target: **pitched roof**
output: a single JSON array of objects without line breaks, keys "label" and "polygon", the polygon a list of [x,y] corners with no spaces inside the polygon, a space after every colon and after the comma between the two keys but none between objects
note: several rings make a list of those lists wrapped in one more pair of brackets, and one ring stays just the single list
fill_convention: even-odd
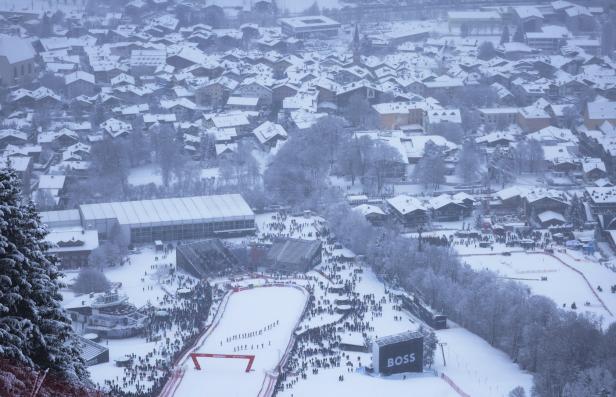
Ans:
[{"label": "pitched roof", "polygon": [[36,54],[32,46],[30,41],[16,36],[10,36],[0,35],[0,57],[6,57],[9,63],[12,64],[25,61],[34,58]]}]

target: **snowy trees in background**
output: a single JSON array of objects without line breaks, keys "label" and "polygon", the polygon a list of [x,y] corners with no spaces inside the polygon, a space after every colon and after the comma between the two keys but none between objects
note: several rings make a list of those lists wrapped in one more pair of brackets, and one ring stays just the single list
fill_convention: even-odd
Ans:
[{"label": "snowy trees in background", "polygon": [[328,225],[331,231],[333,231],[339,240],[347,247],[357,254],[365,254],[368,245],[372,237],[372,228],[370,224],[363,215],[351,209],[349,205],[345,203],[341,203],[329,207],[324,215],[328,221]]},{"label": "snowy trees in background", "polygon": [[[123,191],[127,182],[128,173],[130,166],[130,157],[129,148],[121,142],[110,138],[106,138],[93,144],[91,150],[92,168],[97,178],[96,185],[99,189],[107,185],[105,183],[101,183],[100,179],[108,179],[115,188],[119,188]],[[101,195],[113,196],[113,192],[109,191],[100,191]]]},{"label": "snowy trees in background", "polygon": [[565,386],[563,393],[563,397],[591,396],[604,397],[614,396],[616,393],[616,381],[614,377],[607,369],[600,367],[594,367],[582,371],[576,375],[575,380]]},{"label": "snowy trees in background", "polygon": [[574,193],[571,199],[570,205],[567,210],[567,217],[575,229],[579,229],[583,225],[584,221],[584,209],[583,204],[579,197]]},{"label": "snowy trees in background", "polygon": [[3,358],[11,359],[35,368],[49,369],[54,373],[76,382],[87,380],[87,371],[79,353],[76,340],[67,315],[60,306],[61,296],[59,292],[60,282],[55,258],[47,255],[48,245],[43,240],[46,233],[32,203],[24,204],[20,201],[20,192],[18,179],[13,170],[0,170],[0,309],[3,313],[0,317],[0,352]]},{"label": "snowy trees in background", "polygon": [[526,397],[526,393],[524,388],[520,386],[517,386],[517,387],[513,389],[509,392],[508,397]]},{"label": "snowy trees in background", "polygon": [[515,160],[512,151],[503,149],[498,146],[493,152],[490,157],[488,169],[489,177],[496,182],[501,184],[501,187],[504,188],[506,184],[515,180],[516,179],[515,170]]},{"label": "snowy trees in background", "polygon": [[36,206],[39,211],[43,211],[55,209],[56,203],[52,195],[48,190],[40,189],[35,192],[35,202]]},{"label": "snowy trees in background", "polygon": [[512,37],[511,41],[513,42],[524,43],[526,42],[526,34],[523,25],[519,24],[521,25],[518,25],[514,34]]},{"label": "snowy trees in background", "polygon": [[509,26],[507,25],[505,25],[502,32],[500,40],[500,44],[508,43],[510,41],[510,37]]},{"label": "snowy trees in background", "polygon": [[311,6],[305,9],[302,13],[303,15],[308,16],[320,15],[321,14],[321,10],[320,9],[317,1],[314,1]]},{"label": "snowy trees in background", "polygon": [[82,268],[79,273],[71,288],[78,293],[86,294],[94,292],[94,293],[105,292],[109,290],[110,284],[103,272],[99,270],[90,268]]},{"label": "snowy trees in background", "polygon": [[480,176],[481,162],[481,152],[473,140],[467,140],[463,145],[460,151],[459,158],[456,170],[457,173],[462,179],[466,183],[476,182]]},{"label": "snowy trees in background", "polygon": [[323,135],[323,131],[318,128],[324,124],[320,123],[307,131],[300,131],[290,136],[287,142],[278,152],[264,174],[264,183],[266,190],[270,192],[278,202],[294,205],[299,205],[324,188],[324,178],[330,166],[329,161],[331,151],[336,148],[326,147],[327,153],[323,153],[324,142],[328,140]]},{"label": "snowy trees in background", "polygon": [[563,109],[563,125],[565,128],[572,129],[576,127],[581,118],[581,114],[580,107],[576,106],[568,106]]},{"label": "snowy trees in background", "polygon": [[545,167],[545,159],[543,149],[540,142],[533,139],[519,142],[514,151],[514,155],[517,172],[526,172],[535,173],[544,171]]},{"label": "snowy trees in background", "polygon": [[168,187],[173,175],[179,176],[186,159],[182,152],[183,144],[182,140],[177,137],[174,128],[166,123],[153,129],[153,138],[154,148],[156,155],[156,160],[160,166],[163,185]]},{"label": "snowy trees in background", "polygon": [[350,177],[352,185],[354,185],[357,178],[364,175],[366,167],[363,154],[365,148],[370,144],[367,137],[360,139],[356,137],[343,137],[341,146],[336,159],[335,168],[334,172],[339,175]]},{"label": "snowy trees in background", "polygon": [[445,182],[445,176],[446,170],[443,149],[429,141],[425,146],[424,155],[417,164],[414,171],[414,176],[416,180],[427,188],[431,187],[436,190],[441,184]]},{"label": "snowy trees in background", "polygon": [[402,165],[402,158],[400,153],[391,146],[379,140],[372,140],[365,141],[364,152],[366,168],[365,166],[364,186],[370,191],[375,194],[381,194],[387,177],[401,174],[400,168]]},{"label": "snowy trees in background", "polygon": [[219,163],[219,178],[223,188],[234,188],[241,191],[243,187],[252,188],[259,184],[260,180],[259,164],[251,152],[252,147],[245,143],[238,144],[238,152],[230,155],[229,157],[222,159]]},{"label": "snowy trees in background", "polygon": [[376,126],[374,113],[368,100],[362,94],[354,94],[349,99],[348,103],[342,109],[342,113],[345,118],[351,122],[354,126],[366,129],[368,129]]},{"label": "snowy trees in background", "polygon": [[132,131],[128,136],[130,151],[130,163],[132,167],[138,166],[146,163],[150,161],[150,154],[152,149],[150,139],[144,133],[145,125],[141,117],[137,117],[132,122]]},{"label": "snowy trees in background", "polygon": [[495,57],[496,56],[496,52],[493,43],[488,41],[483,41],[485,42],[481,43],[478,49],[478,58],[484,60],[489,60]]}]

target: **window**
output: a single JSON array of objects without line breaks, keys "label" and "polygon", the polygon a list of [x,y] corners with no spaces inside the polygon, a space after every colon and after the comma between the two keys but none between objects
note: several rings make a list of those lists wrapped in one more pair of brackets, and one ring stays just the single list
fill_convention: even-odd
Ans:
[{"label": "window", "polygon": [[25,72],[25,66],[23,63],[21,66],[21,76],[24,76]]},{"label": "window", "polygon": [[28,74],[32,74],[33,66],[32,68],[32,63],[29,63],[28,66]]}]

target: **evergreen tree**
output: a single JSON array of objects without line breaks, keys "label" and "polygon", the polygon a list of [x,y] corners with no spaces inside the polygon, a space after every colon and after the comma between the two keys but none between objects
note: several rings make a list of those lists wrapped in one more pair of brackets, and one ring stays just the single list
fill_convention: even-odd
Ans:
[{"label": "evergreen tree", "polygon": [[476,182],[479,177],[481,162],[480,153],[477,147],[472,140],[467,140],[463,145],[459,156],[459,160],[456,171],[459,176],[463,179],[464,183]]},{"label": "evergreen tree", "polygon": [[510,41],[510,35],[509,28],[506,24],[505,27],[503,29],[500,41],[500,44],[502,44],[506,43]]},{"label": "evergreen tree", "polygon": [[524,29],[522,25],[519,25],[516,30],[516,31],[513,36],[512,39],[513,42],[525,43],[525,33]]},{"label": "evergreen tree", "polygon": [[460,36],[463,37],[467,37],[470,33],[470,27],[468,24],[464,23],[460,25]]},{"label": "evergreen tree", "polygon": [[578,229],[582,226],[584,219],[583,205],[579,198],[577,194],[573,194],[570,205],[568,209],[568,220],[570,221],[574,228]]},{"label": "evergreen tree", "polygon": [[40,25],[40,33],[41,37],[46,37],[50,36],[53,32],[53,24],[51,20],[51,19],[47,13],[45,13],[42,18]]},{"label": "evergreen tree", "polygon": [[315,1],[312,5],[305,10],[304,10],[303,14],[307,16],[320,15],[321,13],[318,3]]},{"label": "evergreen tree", "polygon": [[59,292],[61,275],[57,269],[55,258],[46,254],[49,245],[43,241],[46,233],[32,202],[25,204],[20,201],[21,194],[17,177],[13,170],[0,170],[0,313],[0,354],[4,357],[38,369],[48,369],[56,374],[77,383],[87,380],[87,371],[79,353],[78,345],[71,327],[69,318],[60,306],[61,296]]},{"label": "evergreen tree", "polygon": [[446,167],[445,166],[445,157],[442,148],[429,141],[425,146],[424,155],[419,161],[414,170],[414,176],[417,181],[423,184],[426,188],[431,187],[435,189],[445,182]]},{"label": "evergreen tree", "polygon": [[484,60],[489,60],[493,58],[496,54],[494,46],[492,42],[486,41],[479,46],[478,53],[478,58]]}]

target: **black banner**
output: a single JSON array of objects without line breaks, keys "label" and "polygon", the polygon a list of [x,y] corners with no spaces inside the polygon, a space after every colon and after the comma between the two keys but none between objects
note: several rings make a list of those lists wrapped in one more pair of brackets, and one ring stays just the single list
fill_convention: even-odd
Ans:
[{"label": "black banner", "polygon": [[419,337],[381,346],[379,350],[379,369],[381,373],[387,375],[408,372],[423,372],[423,338]]}]

